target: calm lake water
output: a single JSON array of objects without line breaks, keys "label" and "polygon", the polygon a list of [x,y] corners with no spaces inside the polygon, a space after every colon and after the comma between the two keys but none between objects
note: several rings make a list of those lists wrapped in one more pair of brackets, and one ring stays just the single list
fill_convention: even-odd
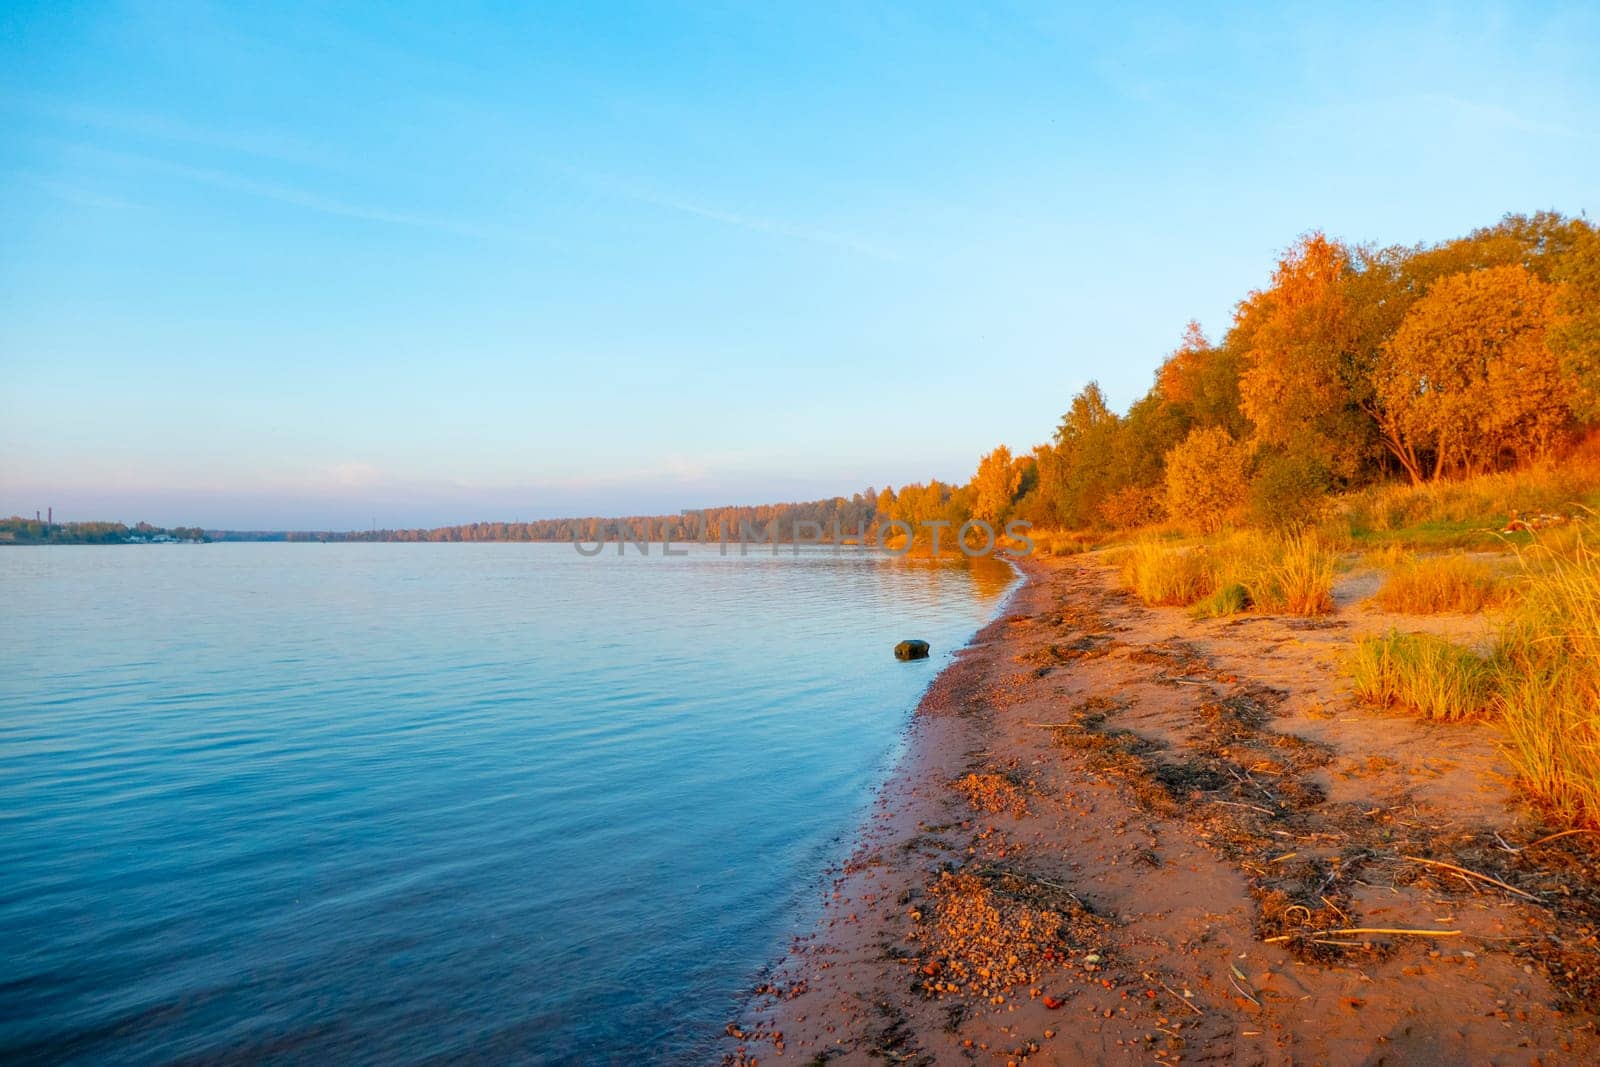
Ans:
[{"label": "calm lake water", "polygon": [[[753,979],[805,921],[824,865],[841,856],[896,755],[914,702],[946,658],[999,608],[1011,571],[828,551],[721,557],[713,547],[684,558],[582,558],[568,545],[221,544],[0,549],[0,587],[6,608],[0,708],[0,1059],[93,1064],[272,1059],[281,1062],[693,1062],[716,1037]],[[932,641],[933,661],[898,664],[890,646],[907,635]]]}]

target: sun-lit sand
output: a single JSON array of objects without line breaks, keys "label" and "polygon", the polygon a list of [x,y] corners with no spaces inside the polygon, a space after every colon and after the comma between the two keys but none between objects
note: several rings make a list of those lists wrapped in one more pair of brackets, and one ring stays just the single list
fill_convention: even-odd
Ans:
[{"label": "sun-lit sand", "polygon": [[[833,873],[819,926],[798,938],[728,1031],[725,1063],[1452,1062],[1591,1062],[1600,1052],[1593,1015],[1600,908],[1591,853],[1576,835],[1533,845],[1549,831],[1514,792],[1491,725],[1438,726],[1357,703],[1339,664],[1356,638],[1396,622],[1367,603],[1376,581],[1359,567],[1339,580],[1333,614],[1313,619],[1250,614],[1197,623],[1183,609],[1147,608],[1118,587],[1113,567],[1095,554],[1025,562],[1030,581],[924,697],[908,752],[845,865]],[[1489,625],[1480,617],[1405,618],[1406,625],[1465,640]]]}]

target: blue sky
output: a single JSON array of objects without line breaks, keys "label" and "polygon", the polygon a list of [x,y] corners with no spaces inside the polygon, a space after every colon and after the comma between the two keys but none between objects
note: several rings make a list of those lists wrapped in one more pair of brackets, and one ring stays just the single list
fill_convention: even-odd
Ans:
[{"label": "blue sky", "polygon": [[1097,378],[1119,407],[1139,396],[1191,316],[1219,336],[1238,297],[1265,280],[1277,252],[1311,227],[1354,240],[1409,243],[1450,237],[1514,211],[1594,212],[1600,187],[1600,15],[1594,5],[1174,8],[1130,15],[1061,5],[687,4],[65,4],[9,1],[0,14],[0,512],[250,527],[361,527],[637,511],[818,496],[934,476],[962,480],[997,442],[1023,449],[1047,437],[1076,389]]}]

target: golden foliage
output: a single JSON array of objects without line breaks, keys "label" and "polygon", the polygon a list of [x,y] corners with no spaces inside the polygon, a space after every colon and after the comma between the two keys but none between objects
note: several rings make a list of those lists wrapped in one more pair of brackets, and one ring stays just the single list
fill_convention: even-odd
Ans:
[{"label": "golden foliage", "polygon": [[1356,473],[1368,450],[1355,367],[1359,352],[1357,320],[1345,282],[1352,269],[1350,253],[1342,244],[1314,231],[1291,248],[1279,263],[1268,288],[1251,294],[1240,304],[1230,341],[1240,347],[1245,362],[1239,380],[1240,404],[1262,443],[1313,451],[1336,473],[1346,478]]},{"label": "golden foliage", "polygon": [[1099,509],[1102,517],[1111,528],[1121,530],[1130,530],[1160,522],[1166,516],[1161,494],[1151,488],[1129,485],[1113,491],[1102,502]]},{"label": "golden foliage", "polygon": [[1432,476],[1438,478],[1449,472],[1480,473],[1494,468],[1505,455],[1537,460],[1549,452],[1573,417],[1558,361],[1544,341],[1554,310],[1558,289],[1517,264],[1443,276],[1412,307],[1388,343],[1374,380],[1384,432],[1419,463],[1424,452],[1433,453]]},{"label": "golden foliage", "polygon": [[1183,338],[1178,348],[1171,354],[1158,371],[1156,388],[1168,403],[1176,405],[1192,405],[1203,396],[1204,388],[1201,378],[1205,371],[1204,360],[1212,348],[1198,321],[1190,320],[1186,326]]},{"label": "golden foliage", "polygon": [[972,517],[993,524],[1004,520],[1021,483],[1022,471],[1014,462],[1009,448],[1001,445],[981,459],[972,483],[973,496],[972,505]]},{"label": "golden foliage", "polygon": [[1246,500],[1248,488],[1248,454],[1246,448],[1219,427],[1193,430],[1166,458],[1166,502],[1168,513],[1173,519],[1208,533],[1218,531],[1230,514]]}]

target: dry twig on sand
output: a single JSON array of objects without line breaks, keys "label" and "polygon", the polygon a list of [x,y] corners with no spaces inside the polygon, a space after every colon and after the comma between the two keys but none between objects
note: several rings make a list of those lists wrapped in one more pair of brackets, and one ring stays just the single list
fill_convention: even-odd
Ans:
[{"label": "dry twig on sand", "polygon": [[1479,880],[1535,902],[1540,902],[1540,898],[1536,896],[1493,877],[1446,862],[1411,856],[1402,856],[1404,860],[1447,870],[1462,876]]},{"label": "dry twig on sand", "polygon": [[[1448,937],[1463,936],[1463,930],[1410,929],[1398,928],[1344,928],[1313,931],[1276,936],[1264,939],[1265,943],[1279,943],[1288,941],[1296,937],[1318,938],[1330,936],[1393,936]],[[1333,944],[1338,942],[1318,942]]]},{"label": "dry twig on sand", "polygon": [[1198,1015],[1204,1015],[1202,1010],[1183,995],[1176,991],[1157,975],[1149,973],[1143,973],[1143,977],[1149,981],[1154,981],[1186,1007]]}]

